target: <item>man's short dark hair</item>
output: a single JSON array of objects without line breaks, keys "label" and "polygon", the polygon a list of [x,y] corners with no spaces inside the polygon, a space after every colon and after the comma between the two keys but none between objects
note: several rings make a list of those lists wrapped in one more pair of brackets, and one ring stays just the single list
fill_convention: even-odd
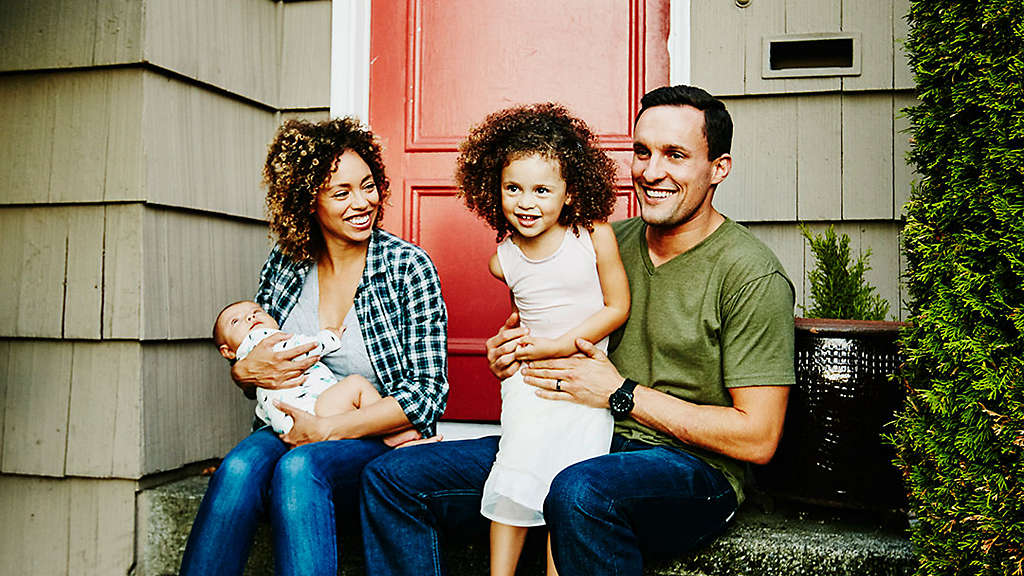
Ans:
[{"label": "man's short dark hair", "polygon": [[698,87],[683,85],[658,87],[644,95],[641,101],[641,107],[634,122],[634,126],[641,116],[647,109],[659,106],[691,106],[704,112],[704,133],[708,146],[708,161],[730,152],[733,129],[732,121],[724,103]]}]

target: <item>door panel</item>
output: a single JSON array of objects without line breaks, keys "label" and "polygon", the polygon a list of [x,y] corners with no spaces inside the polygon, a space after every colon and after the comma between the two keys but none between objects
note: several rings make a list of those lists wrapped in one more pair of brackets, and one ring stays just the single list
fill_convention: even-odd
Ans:
[{"label": "door panel", "polygon": [[[454,150],[468,128],[499,107],[545,99],[573,105],[574,111],[589,122],[605,139],[620,146],[629,144],[629,127],[635,110],[638,72],[642,67],[634,39],[639,37],[638,4],[617,0],[582,0],[553,2],[449,2],[414,2],[409,24],[412,30],[409,49],[415,54],[416,66],[411,69],[407,150]],[[600,97],[580,96],[581,90],[599,90]]]},{"label": "door panel", "polygon": [[497,420],[500,410],[497,380],[487,370],[483,341],[495,333],[510,312],[508,289],[488,273],[487,260],[495,250],[495,234],[468,211],[457,197],[453,177],[458,145],[470,127],[492,112],[512,104],[558,101],[587,121],[619,165],[620,196],[613,219],[634,215],[635,207],[630,198],[628,167],[632,120],[645,87],[664,84],[668,79],[667,36],[668,0],[515,0],[409,0],[372,3],[370,123],[383,142],[392,195],[383,223],[384,227],[425,248],[437,265],[449,314],[449,362],[451,390],[445,418],[457,420]]}]

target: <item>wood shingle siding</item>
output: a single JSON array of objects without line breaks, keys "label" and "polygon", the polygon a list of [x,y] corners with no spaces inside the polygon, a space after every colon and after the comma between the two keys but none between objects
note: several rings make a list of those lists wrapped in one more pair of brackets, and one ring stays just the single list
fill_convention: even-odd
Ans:
[{"label": "wood shingle siding", "polygon": [[229,377],[227,364],[208,340],[199,341],[145,344],[142,348],[142,381],[146,383],[142,391],[142,418],[141,467],[144,474],[177,469],[191,463],[222,456],[249,432],[253,416],[253,404],[235,389]]},{"label": "wood shingle siding", "polygon": [[131,341],[61,341],[29,339],[0,341],[0,374],[4,378],[2,426],[0,469],[3,473],[55,477],[137,478],[223,455],[247,431],[252,418],[252,405],[239,394],[233,394],[226,364],[208,340],[142,343]]},{"label": "wood shingle siding", "polygon": [[871,93],[867,94],[842,94],[842,220],[893,220],[893,167],[896,160],[893,155],[893,95],[889,93]]},{"label": "wood shingle siding", "polygon": [[253,296],[260,266],[269,249],[260,179],[268,143],[282,117],[326,118],[329,105],[331,3],[327,0],[282,3],[266,0],[8,0],[0,3],[0,117],[5,129],[0,151],[6,160],[0,170],[0,336],[0,574],[126,574],[136,566],[136,495],[190,465],[223,455],[249,430],[253,406],[229,383],[228,368],[208,339],[214,314],[228,301]]},{"label": "wood shingle siding", "polygon": [[[783,94],[847,91],[871,91],[913,88],[913,81],[902,46],[908,25],[904,19],[910,0],[782,0],[770,2],[752,2],[743,9],[732,2],[716,1],[692,2],[690,6],[691,32],[691,82],[718,96]],[[861,34],[861,75],[840,77],[779,78],[762,79],[762,38],[787,34],[834,33],[848,32]]]},{"label": "wood shingle siding", "polygon": [[134,562],[135,504],[137,484],[132,480],[60,479],[0,475],[0,514],[4,519],[0,532],[0,574],[72,575],[87,574],[128,574]]},{"label": "wood shingle siding", "polygon": [[146,211],[143,221],[142,242],[149,254],[143,255],[148,264],[145,268],[142,321],[138,327],[141,337],[146,340],[179,339],[209,339],[213,320],[222,307],[228,303],[253,296],[257,287],[259,270],[270,249],[266,224],[262,222],[215,218],[201,214],[152,209]]},{"label": "wood shingle siding", "polygon": [[5,137],[0,140],[0,152],[7,160],[0,169],[0,203],[26,203],[41,204],[138,200],[143,190],[143,156],[141,116],[143,102],[141,70],[123,69],[102,69],[89,71],[76,70],[5,75],[0,82],[0,121],[5,127]]},{"label": "wood shingle siding", "polygon": [[746,222],[818,220],[899,220],[900,210],[908,195],[913,174],[904,157],[910,145],[902,110],[916,101],[912,94],[890,93],[846,93],[732,98],[724,99],[736,123],[732,154],[734,158],[733,171],[716,192],[715,205],[735,220]]},{"label": "wood shingle siding", "polygon": [[144,9],[153,3],[133,0],[96,0],[88,2],[77,0],[8,0],[0,4],[0,19],[4,33],[0,35],[0,70],[7,71],[80,68],[136,63],[143,60],[143,27]]},{"label": "wood shingle siding", "polygon": [[7,381],[4,400],[5,406],[2,460],[0,470],[4,474],[29,474],[41,476],[62,477],[65,472],[73,345],[68,343],[39,340],[9,341],[5,366],[0,367]]},{"label": "wood shingle siding", "polygon": [[796,128],[798,135],[796,147],[797,181],[797,197],[796,218],[803,220],[834,220],[842,218],[842,101],[835,94],[807,95],[798,99]]},{"label": "wood shingle siding", "polygon": [[144,472],[138,455],[142,420],[140,412],[142,395],[139,386],[141,371],[142,349],[137,342],[117,341],[113,342],[73,342],[72,362],[73,366],[68,415],[68,437],[65,469],[66,475],[102,478],[137,478]]}]

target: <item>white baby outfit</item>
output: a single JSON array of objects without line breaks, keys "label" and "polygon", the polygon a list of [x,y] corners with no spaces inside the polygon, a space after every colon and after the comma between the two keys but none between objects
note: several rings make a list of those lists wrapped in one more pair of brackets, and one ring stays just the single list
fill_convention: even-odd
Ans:
[{"label": "white baby outfit", "polygon": [[[609,411],[566,401],[554,401],[536,397],[535,388],[525,383],[518,372],[501,383],[502,410],[501,415],[502,434],[496,459],[483,490],[481,513],[491,520],[514,526],[544,525],[543,504],[553,477],[563,469],[582,460],[608,453],[614,424]],[[596,256],[590,235],[581,228],[579,238],[570,229],[555,254],[540,260],[530,260],[508,237],[497,247],[497,255],[506,282],[513,294],[522,326],[529,328],[532,337],[557,338],[576,327],[603,307],[604,301],[596,265]],[[596,345],[604,352],[607,346],[606,337]]]},{"label": "white baby outfit", "polygon": [[[257,397],[256,416],[269,423],[275,432],[279,434],[287,433],[293,427],[293,419],[275,406],[272,401],[277,400],[313,414],[316,400],[324,390],[335,384],[338,380],[328,367],[319,361],[304,372],[307,377],[303,384],[295,387],[280,389],[257,388]],[[325,356],[341,348],[341,340],[337,334],[329,330],[320,330],[316,336],[296,335],[274,345],[274,350],[287,350],[311,342],[316,342],[318,347],[294,359],[298,360],[313,356]],[[270,335],[282,331],[274,329],[256,328],[247,334],[236,352],[237,359],[244,359],[258,343]]]}]

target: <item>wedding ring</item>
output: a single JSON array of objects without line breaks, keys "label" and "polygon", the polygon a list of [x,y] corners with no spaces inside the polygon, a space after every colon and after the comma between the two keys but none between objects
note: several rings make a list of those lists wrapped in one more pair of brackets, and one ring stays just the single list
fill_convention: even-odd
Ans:
[{"label": "wedding ring", "polygon": [[556,381],[556,386],[555,390],[557,391],[561,391],[561,386],[562,380],[560,379]]}]

